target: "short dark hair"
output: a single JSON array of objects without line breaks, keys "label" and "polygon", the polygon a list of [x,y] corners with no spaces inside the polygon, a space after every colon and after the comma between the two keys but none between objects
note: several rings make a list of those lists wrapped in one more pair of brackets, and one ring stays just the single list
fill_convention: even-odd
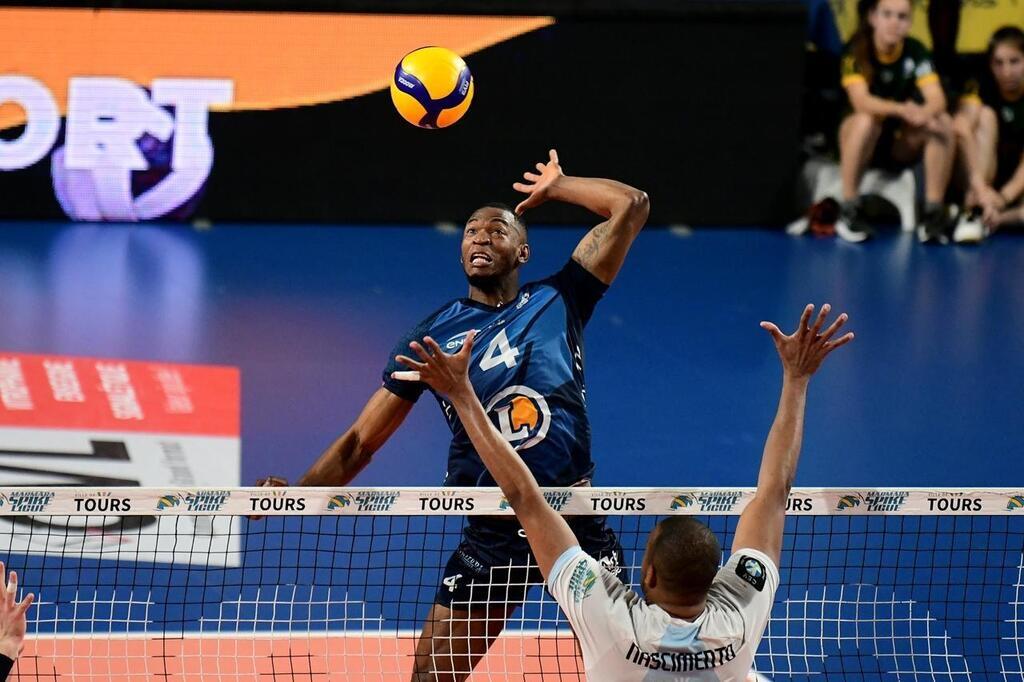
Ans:
[{"label": "short dark hair", "polygon": [[486,202],[479,206],[478,210],[481,208],[496,208],[511,213],[517,226],[518,226],[525,238],[527,234],[527,226],[524,219],[521,215],[516,214],[515,209],[511,206],[503,202],[497,201],[492,201],[490,202]]},{"label": "short dark hair", "polygon": [[719,567],[722,552],[718,539],[708,526],[692,518],[684,516],[673,516],[663,520],[657,525],[650,549],[652,562],[659,583],[663,583],[667,591],[680,596],[702,597],[708,593]]}]

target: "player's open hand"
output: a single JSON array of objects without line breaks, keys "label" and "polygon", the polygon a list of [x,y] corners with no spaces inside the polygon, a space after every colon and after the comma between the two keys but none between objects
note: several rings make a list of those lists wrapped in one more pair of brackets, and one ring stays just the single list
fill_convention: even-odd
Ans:
[{"label": "player's open hand", "polygon": [[552,148],[549,152],[549,161],[545,163],[536,163],[537,174],[529,171],[524,173],[524,179],[529,182],[515,182],[512,187],[517,191],[527,194],[527,198],[518,204],[515,210],[516,214],[521,214],[528,209],[544,203],[548,198],[550,188],[558,179],[564,176],[556,150]]},{"label": "player's open hand", "polygon": [[4,564],[0,562],[0,624],[0,653],[13,660],[17,658],[22,648],[27,628],[27,619],[26,614],[28,609],[34,601],[34,596],[31,592],[20,601],[16,601],[18,581],[16,571],[11,571],[8,578]]},{"label": "player's open hand", "polygon": [[805,308],[799,322],[798,328],[790,335],[784,335],[774,323],[761,321],[760,326],[771,334],[783,365],[784,373],[790,378],[806,378],[813,374],[827,355],[837,348],[853,340],[854,335],[851,331],[833,341],[833,338],[849,318],[846,313],[841,314],[822,332],[822,328],[831,309],[830,305],[826,303],[822,307],[813,324],[809,324],[814,311],[814,304],[808,304]]},{"label": "player's open hand", "polygon": [[393,379],[424,382],[439,394],[449,396],[453,393],[468,388],[472,391],[468,378],[468,367],[476,331],[471,329],[466,335],[461,349],[456,354],[446,354],[433,338],[426,336],[421,343],[414,341],[409,344],[411,348],[423,362],[418,362],[405,355],[396,355],[396,361],[412,369],[409,371],[397,371],[392,373]]}]

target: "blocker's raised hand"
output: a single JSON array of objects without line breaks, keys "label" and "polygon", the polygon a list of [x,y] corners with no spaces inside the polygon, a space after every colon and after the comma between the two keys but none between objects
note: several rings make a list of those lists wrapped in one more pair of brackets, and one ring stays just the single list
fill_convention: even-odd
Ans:
[{"label": "blocker's raised hand", "polygon": [[405,355],[396,356],[397,361],[411,368],[411,371],[397,371],[392,373],[392,377],[399,380],[421,381],[427,384],[439,394],[449,396],[454,392],[466,389],[472,390],[468,378],[468,367],[476,332],[472,329],[466,336],[461,349],[456,354],[446,354],[431,336],[424,337],[422,344],[413,340],[409,346],[420,358],[423,362],[418,362]]},{"label": "blocker's raised hand", "polygon": [[803,311],[797,329],[790,335],[783,334],[773,322],[761,321],[760,326],[771,334],[783,365],[784,373],[791,378],[809,378],[819,367],[826,356],[837,348],[853,340],[854,335],[851,331],[833,341],[834,336],[849,318],[846,313],[840,314],[825,330],[821,331],[831,309],[830,305],[826,303],[822,307],[813,324],[809,325],[814,309],[814,304],[808,304]]}]

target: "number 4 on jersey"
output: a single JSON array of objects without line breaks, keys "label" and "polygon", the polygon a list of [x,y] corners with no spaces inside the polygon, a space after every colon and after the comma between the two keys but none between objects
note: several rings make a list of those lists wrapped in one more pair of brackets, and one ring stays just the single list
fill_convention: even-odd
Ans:
[{"label": "number 4 on jersey", "polygon": [[516,359],[519,354],[518,348],[510,346],[505,330],[503,328],[489,344],[479,365],[480,368],[485,371],[502,364],[507,368],[511,369],[516,366]]}]

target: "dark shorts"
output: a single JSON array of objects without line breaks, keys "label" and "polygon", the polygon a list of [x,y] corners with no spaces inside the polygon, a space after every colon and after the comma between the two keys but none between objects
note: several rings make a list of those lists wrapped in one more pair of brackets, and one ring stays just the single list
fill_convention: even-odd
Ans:
[{"label": "dark shorts", "polygon": [[893,150],[896,142],[903,134],[904,123],[901,119],[894,117],[887,117],[882,124],[882,130],[868,165],[869,168],[876,168],[891,172],[899,172],[911,165],[894,159]]},{"label": "dark shorts", "polygon": [[[531,585],[541,585],[543,581],[520,525],[515,520],[484,518],[472,518],[464,529],[461,543],[451,556],[444,570],[441,583],[435,597],[435,603],[457,610],[469,610],[504,604],[522,604]],[[599,560],[615,573],[625,564],[622,549],[614,533],[606,524],[605,517],[575,517],[567,519],[583,550]]]},{"label": "dark shorts", "polygon": [[[893,157],[893,149],[896,142],[903,134],[904,121],[896,116],[885,117],[882,123],[882,129],[871,157],[868,162],[866,168],[874,168],[892,172],[899,172],[910,166],[915,165],[899,161]],[[843,110],[841,121],[845,121],[848,116],[854,113],[853,109],[848,106]]]}]

